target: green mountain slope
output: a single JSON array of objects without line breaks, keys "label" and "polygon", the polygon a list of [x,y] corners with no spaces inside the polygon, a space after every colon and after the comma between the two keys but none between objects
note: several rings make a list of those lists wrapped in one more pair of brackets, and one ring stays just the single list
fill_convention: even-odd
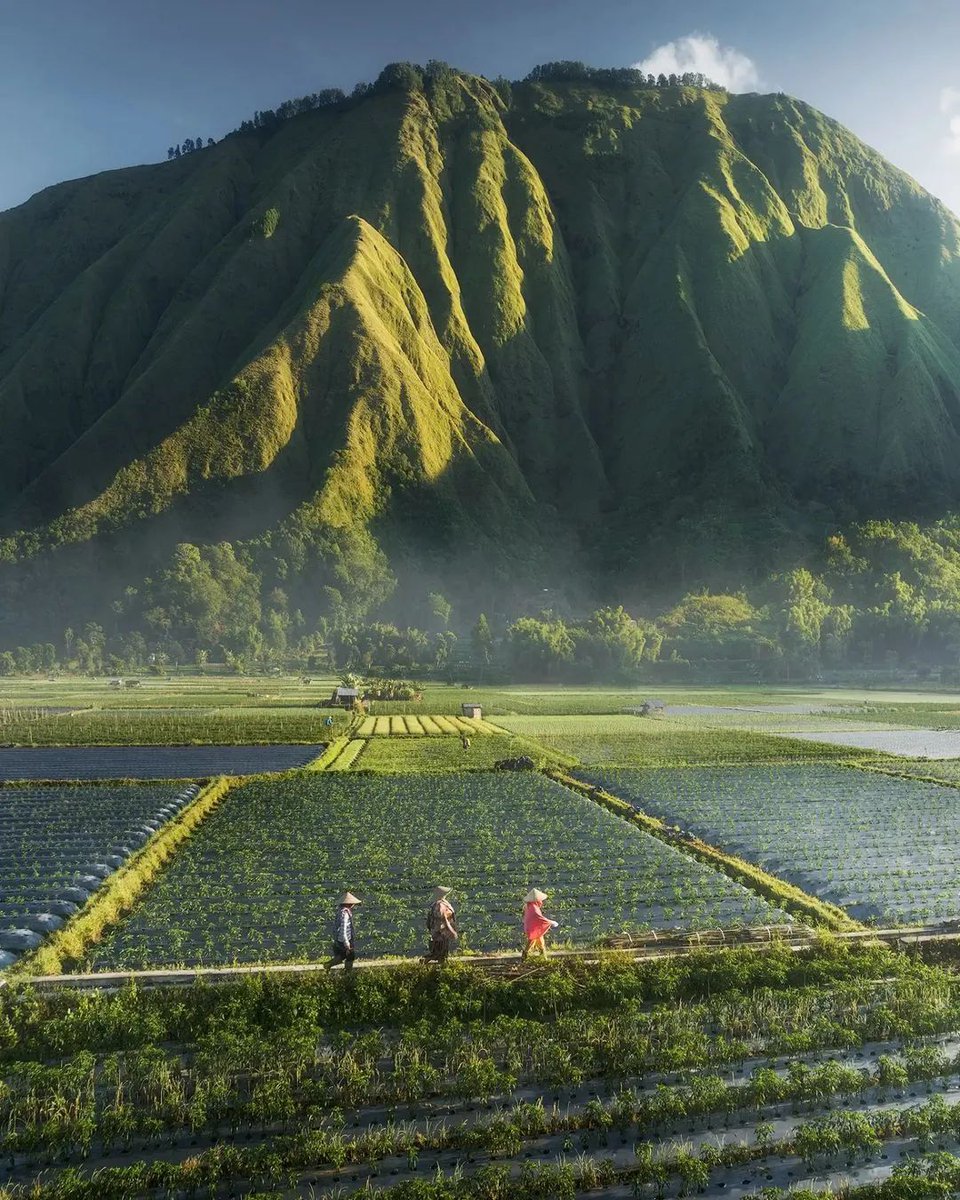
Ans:
[{"label": "green mountain slope", "polygon": [[450,73],[250,132],[170,163],[119,171],[51,188],[0,217],[0,588],[8,621],[43,629],[99,609],[170,562],[177,543],[233,541],[264,586],[289,588],[313,618],[336,596],[362,610],[391,593],[413,606],[433,587],[502,607],[576,579],[584,592],[618,596],[698,582],[728,585],[790,559],[834,520],[950,512],[960,494],[960,226],[941,205],[840,126],[787,96],[731,96],[716,90],[602,88],[584,83],[528,83],[500,89],[480,78]]}]

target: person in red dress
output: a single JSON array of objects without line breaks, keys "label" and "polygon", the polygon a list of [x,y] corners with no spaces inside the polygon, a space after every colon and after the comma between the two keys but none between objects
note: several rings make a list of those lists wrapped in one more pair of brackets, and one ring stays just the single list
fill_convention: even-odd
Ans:
[{"label": "person in red dress", "polygon": [[557,927],[559,923],[543,916],[542,904],[547,898],[547,893],[533,887],[525,898],[523,920],[524,932],[527,940],[521,957],[526,960],[532,952],[537,951],[545,958],[546,952],[544,937],[548,931]]}]

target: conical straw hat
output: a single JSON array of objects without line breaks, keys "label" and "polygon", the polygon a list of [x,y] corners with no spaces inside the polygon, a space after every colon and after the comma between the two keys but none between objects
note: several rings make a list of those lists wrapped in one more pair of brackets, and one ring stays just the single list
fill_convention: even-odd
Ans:
[{"label": "conical straw hat", "polygon": [[532,888],[525,897],[525,902],[541,902],[547,899],[547,894],[544,892],[536,888]]},{"label": "conical straw hat", "polygon": [[347,891],[344,895],[341,901],[341,905],[353,905],[361,903],[363,902],[351,892]]},{"label": "conical straw hat", "polygon": [[443,899],[451,893],[453,889],[443,886],[437,886],[434,890],[434,899]]}]

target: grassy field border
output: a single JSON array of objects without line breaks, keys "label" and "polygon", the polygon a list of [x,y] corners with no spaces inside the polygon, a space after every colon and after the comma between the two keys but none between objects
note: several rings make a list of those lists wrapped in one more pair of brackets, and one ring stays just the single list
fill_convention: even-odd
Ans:
[{"label": "grassy field border", "polygon": [[[936,784],[945,787],[960,789],[960,780],[951,780],[932,775],[924,775],[895,769],[894,765],[888,765],[884,763],[847,761],[837,764],[850,769],[886,775],[886,776],[904,780]],[[932,761],[930,760],[911,760],[915,761]],[[942,761],[953,761],[951,760],[938,760]]]},{"label": "grassy field border", "polygon": [[77,960],[132,908],[179,848],[231,790],[246,780],[239,777],[221,776],[207,782],[191,803],[165,824],[120,868],[111,875],[81,909],[37,948],[21,958],[6,972],[6,976],[59,974],[67,963]]},{"label": "grassy field border", "polygon": [[355,765],[364,753],[371,739],[351,738],[342,752],[328,769],[334,772],[343,773],[354,770]]},{"label": "grassy field border", "polygon": [[561,771],[550,769],[543,772],[555,781],[604,807],[677,849],[720,871],[783,910],[806,919],[818,927],[836,931],[861,930],[867,928],[852,918],[841,908],[814,896],[746,860],[723,851],[699,838],[679,832],[658,818],[637,810],[625,801],[601,788],[583,782]]},{"label": "grassy field border", "polygon": [[327,770],[340,755],[351,739],[351,735],[347,733],[335,738],[328,744],[321,754],[305,765],[304,769],[311,772],[321,772]]}]

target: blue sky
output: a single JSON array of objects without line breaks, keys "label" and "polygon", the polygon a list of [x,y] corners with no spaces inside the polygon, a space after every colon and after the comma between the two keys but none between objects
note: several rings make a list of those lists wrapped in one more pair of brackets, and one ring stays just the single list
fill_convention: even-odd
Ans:
[{"label": "blue sky", "polygon": [[709,39],[744,58],[721,57],[719,68],[734,64],[734,83],[749,90],[782,90],[803,98],[842,121],[960,213],[960,0],[663,0],[483,0],[339,0],[0,0],[0,210],[20,203],[37,190],[60,180],[165,157],[167,145],[197,135],[219,137],[256,109],[327,86],[351,87],[358,79],[371,79],[390,60],[440,58],[474,72],[520,78],[537,62],[570,57],[598,65],[621,65],[644,61],[661,47],[698,34],[700,40],[683,44],[697,55],[715,55]]}]

